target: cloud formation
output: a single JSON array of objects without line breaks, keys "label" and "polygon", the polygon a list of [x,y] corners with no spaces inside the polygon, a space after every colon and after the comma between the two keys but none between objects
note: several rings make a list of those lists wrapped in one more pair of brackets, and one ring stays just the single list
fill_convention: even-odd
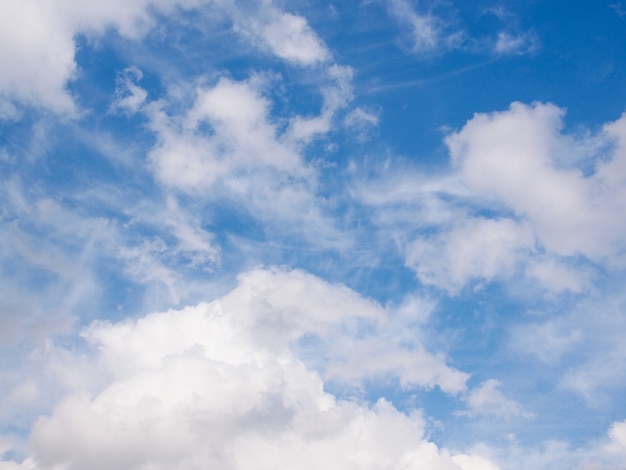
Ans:
[{"label": "cloud formation", "polygon": [[595,5],[561,23],[554,5],[530,4],[495,7],[487,2],[362,1],[355,4],[262,0],[111,0],[27,0],[0,4],[0,378],[0,470],[84,468],[352,468],[481,469],[618,468],[624,458],[624,418],[620,398],[626,388],[624,269],[626,265],[626,114],[622,117],[625,31],[618,16],[604,5]]},{"label": "cloud formation", "polygon": [[[74,380],[74,385],[48,416],[40,417],[33,426],[30,443],[33,455],[19,465],[5,462],[1,468],[105,468],[109,469],[186,467],[193,468],[219,467],[228,469],[289,467],[310,468],[392,468],[451,469],[498,468],[480,456],[450,453],[425,439],[425,421],[419,412],[402,413],[382,398],[372,407],[339,399],[324,391],[324,380],[294,355],[293,343],[305,335],[321,335],[341,324],[385,320],[382,308],[345,287],[332,285],[300,271],[252,271],[241,277],[236,288],[218,301],[114,323],[97,322],[81,333],[90,348],[89,368],[92,380]],[[83,353],[76,351],[68,361],[78,362]],[[353,331],[353,339],[358,344],[361,333]],[[394,361],[382,361],[380,365],[388,368]],[[360,358],[361,362],[371,360],[367,355]]]},{"label": "cloud formation", "polygon": [[[599,134],[578,136],[561,134],[563,110],[551,104],[529,104],[513,103],[507,111],[475,115],[460,131],[452,133],[445,140],[450,152],[452,167],[469,192],[462,196],[469,205],[485,204],[499,216],[487,218],[483,216],[468,217],[466,208],[460,219],[445,221],[434,234],[419,237],[407,246],[406,262],[416,273],[421,282],[457,292],[471,281],[490,281],[509,277],[520,271],[550,290],[580,292],[585,291],[594,275],[593,265],[579,266],[580,257],[591,263],[599,263],[610,269],[621,269],[624,265],[626,225],[620,215],[622,202],[626,196],[626,173],[623,167],[626,117],[605,125]],[[581,169],[580,159],[593,170],[586,173]]]},{"label": "cloud formation", "polygon": [[[61,2],[42,2],[35,0],[27,0],[17,3],[4,3],[0,8],[0,39],[4,46],[0,47],[0,60],[3,65],[0,79],[0,118],[15,116],[13,101],[47,108],[59,113],[74,113],[78,110],[67,84],[75,78],[79,72],[75,57],[77,36],[97,37],[112,29],[127,39],[139,39],[150,31],[157,22],[155,15],[176,15],[179,11],[208,8],[222,12],[231,22],[233,30],[262,48],[267,48],[277,57],[291,63],[307,66],[324,62],[331,57],[326,46],[309,26],[303,17],[282,11],[270,2],[262,2],[254,14],[229,2],[206,0],[136,0],[124,1],[116,0],[107,2],[66,0]],[[126,97],[125,106],[132,104]]]}]

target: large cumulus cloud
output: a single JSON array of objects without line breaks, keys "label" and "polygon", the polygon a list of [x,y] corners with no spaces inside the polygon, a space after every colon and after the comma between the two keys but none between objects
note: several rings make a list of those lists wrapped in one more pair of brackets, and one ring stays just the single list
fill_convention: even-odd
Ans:
[{"label": "large cumulus cloud", "polygon": [[[251,468],[412,469],[446,469],[497,468],[481,457],[453,453],[439,448],[425,438],[425,421],[419,410],[405,414],[383,399],[372,405],[339,399],[324,390],[324,377],[297,357],[299,339],[318,335],[357,345],[373,330],[384,328],[386,311],[378,304],[341,285],[332,285],[304,272],[274,269],[252,271],[240,277],[238,287],[216,301],[115,323],[96,322],[81,333],[88,349],[65,350],[66,364],[88,361],[90,367],[74,368],[74,375],[85,373],[84,381],[74,377],[65,395],[48,416],[41,416],[34,424],[30,440],[31,457],[20,463],[4,462],[0,468],[129,469],[212,468],[235,469]],[[434,367],[427,380],[408,376],[407,381],[426,387],[436,384],[450,393],[464,389],[466,375],[445,365],[441,359],[416,349],[414,367]],[[394,373],[402,373],[402,369],[394,368],[393,353],[387,345],[389,360],[382,363]],[[334,349],[328,346],[326,356],[330,363],[337,360]],[[411,350],[404,350],[403,361],[412,355]],[[370,357],[376,352],[364,349]],[[363,364],[369,357],[359,357]]]},{"label": "large cumulus cloud", "polygon": [[407,265],[414,269],[422,282],[457,292],[470,282],[509,278],[522,273],[548,290],[582,292],[589,288],[595,266],[621,271],[624,267],[626,225],[621,213],[626,194],[626,180],[624,142],[626,138],[624,116],[606,125],[597,133],[562,133],[564,110],[552,104],[536,103],[529,105],[515,102],[505,111],[475,115],[457,132],[451,133],[445,141],[449,149],[456,183],[464,189],[460,198],[454,194],[456,206],[448,220],[443,220],[429,235],[421,235],[407,245]]}]

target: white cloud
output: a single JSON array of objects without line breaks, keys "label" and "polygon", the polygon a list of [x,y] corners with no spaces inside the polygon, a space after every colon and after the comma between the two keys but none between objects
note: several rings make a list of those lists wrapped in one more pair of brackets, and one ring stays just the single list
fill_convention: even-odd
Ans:
[{"label": "white cloud", "polygon": [[[352,171],[356,174],[350,189],[351,196],[357,201],[369,207],[374,213],[373,217],[381,228],[400,232],[406,236],[416,229],[450,224],[456,219],[465,217],[465,213],[452,205],[448,201],[468,197],[468,192],[455,175],[427,175],[399,160],[389,158],[374,168],[375,177],[365,178],[359,172],[363,173],[362,169],[355,167]],[[402,229],[396,230],[399,225]]]},{"label": "white cloud", "polygon": [[353,318],[380,322],[382,308],[345,287],[332,285],[299,271],[256,271],[241,276],[238,287],[220,300],[177,311],[150,314],[142,318],[115,323],[95,323],[82,334],[90,346],[90,354],[67,351],[68,356],[88,362],[91,367],[73,368],[73,374],[95,374],[100,380],[77,380],[50,415],[37,419],[30,438],[31,459],[20,465],[3,461],[4,468],[61,468],[72,469],[183,468],[308,468],[365,469],[404,468],[470,470],[480,463],[491,469],[488,460],[464,454],[453,455],[425,439],[423,418],[420,413],[403,414],[383,399],[371,407],[338,399],[324,391],[322,378],[299,361],[289,347],[299,335],[324,332]]},{"label": "white cloud", "polygon": [[375,114],[367,111],[362,108],[358,107],[351,111],[345,118],[345,122],[348,127],[378,126],[379,121],[379,117]]},{"label": "white cloud", "polygon": [[[350,241],[346,235],[339,233],[330,217],[323,212],[326,202],[316,195],[318,172],[313,166],[306,163],[300,153],[300,142],[294,141],[292,128],[282,133],[270,117],[271,103],[258,89],[264,84],[253,78],[247,81],[236,81],[226,78],[220,79],[214,86],[197,88],[194,104],[186,111],[167,115],[167,109],[173,104],[166,100],[152,103],[145,108],[158,141],[149,156],[154,174],[164,187],[207,200],[227,200],[235,203],[252,218],[265,224],[265,228],[280,236],[294,236],[319,246],[346,246]],[[339,67],[331,74],[339,76],[333,79],[334,87],[343,90],[345,77],[350,71]],[[330,119],[340,99],[333,94],[322,113],[322,119]],[[175,107],[181,105],[174,99]]]},{"label": "white cloud", "polygon": [[73,33],[57,20],[54,9],[41,2],[26,0],[22,2],[3,2],[0,6],[0,61],[3,65],[0,75],[0,92],[9,96],[15,96],[33,102],[42,102],[46,105],[58,110],[67,111],[73,109],[73,103],[65,88],[66,81],[71,78],[75,71]]},{"label": "white cloud", "polygon": [[[130,39],[141,39],[154,25],[153,11],[170,16],[179,8],[190,9],[210,4],[210,8],[223,10],[234,23],[234,28],[244,36],[270,49],[279,58],[301,65],[310,65],[326,61],[331,55],[303,17],[283,12],[270,2],[264,2],[256,13],[240,12],[229,2],[206,0],[113,0],[105,2],[94,0],[65,0],[54,2],[43,2],[36,0],[24,0],[19,2],[3,2],[0,7],[0,61],[3,65],[0,75],[1,116],[16,116],[10,101],[15,99],[33,105],[46,107],[56,112],[73,113],[77,109],[66,84],[77,76],[75,37],[80,34],[99,35],[111,28]],[[124,107],[136,107],[142,99],[143,90],[131,86],[131,92],[119,104]]]},{"label": "white cloud", "polygon": [[455,293],[471,280],[475,279],[488,281],[513,275],[522,259],[534,250],[534,239],[528,227],[507,219],[496,220],[480,218],[460,220],[449,230],[437,234],[433,237],[422,237],[412,242],[407,249],[406,262],[416,273],[421,282],[428,285],[434,285]]},{"label": "white cloud", "polygon": [[468,408],[467,410],[458,412],[459,415],[472,416],[488,416],[509,419],[518,416],[531,417],[532,415],[524,411],[520,403],[516,401],[506,397],[500,389],[502,385],[500,381],[494,379],[490,379],[483,382],[469,392],[465,398]]},{"label": "white cloud", "polygon": [[[153,103],[149,111],[153,127],[159,136],[159,143],[150,156],[157,178],[164,183],[185,192],[201,192],[210,190],[214,184],[225,181],[225,177],[253,171],[259,168],[270,167],[296,177],[305,176],[309,173],[296,150],[278,140],[276,126],[269,121],[270,102],[257,91],[250,82],[237,82],[223,77],[214,87],[198,89],[194,105],[182,119],[168,117],[161,108],[161,103]],[[202,125],[209,125],[211,133],[205,131]]]},{"label": "white cloud", "polygon": [[[625,173],[618,171],[609,178],[610,168],[619,166],[623,156],[622,146],[610,151],[603,162],[596,163],[596,172],[588,176],[576,168],[559,166],[559,156],[568,152],[575,153],[573,140],[561,134],[563,111],[552,104],[536,104],[529,106],[514,102],[508,111],[489,114],[476,114],[459,132],[452,134],[446,139],[453,161],[469,188],[478,196],[491,198],[507,206],[518,215],[527,219],[539,241],[548,252],[563,256],[583,255],[595,260],[605,261],[623,251],[626,231],[626,223],[620,215],[626,189]],[[623,118],[606,128],[606,138],[612,137],[621,143]]]},{"label": "white cloud", "polygon": [[144,103],[147,97],[147,92],[136,83],[143,78],[142,72],[135,67],[130,67],[119,73],[116,82],[115,98],[110,108],[112,112],[118,110],[130,113],[136,113]]},{"label": "white cloud", "polygon": [[280,11],[273,8],[265,8],[260,11],[263,17],[260,21],[256,20],[251,21],[249,26],[276,56],[299,65],[313,65],[328,60],[331,55],[324,44],[309,26],[306,19],[300,16]]},{"label": "white cloud", "polygon": [[431,389],[437,386],[443,391],[450,394],[456,394],[464,390],[466,381],[469,375],[446,366],[442,357],[435,356],[418,347],[402,350],[394,342],[377,338],[373,338],[363,341],[359,341],[354,344],[339,357],[335,363],[329,365],[327,375],[331,379],[340,380],[347,383],[358,382],[364,378],[372,378],[384,381],[389,378],[398,377],[402,387],[408,389],[418,386]]},{"label": "white cloud", "polygon": [[560,361],[562,357],[573,350],[580,343],[583,338],[583,332],[566,322],[567,327],[560,323],[548,322],[538,324],[529,324],[521,325],[513,329],[511,341],[511,347],[519,353],[534,356],[543,362],[549,364],[555,364]]},{"label": "white cloud", "polygon": [[556,468],[570,468],[580,470],[625,470],[624,459],[626,455],[626,421],[618,421],[611,425],[606,436],[575,448],[561,441],[545,441],[533,447],[522,446],[514,442],[512,446],[490,451],[482,448],[482,453],[499,455],[503,467],[523,470],[529,468],[551,469]]},{"label": "white cloud", "polygon": [[475,455],[468,455],[462,454],[453,456],[452,459],[464,470],[497,470],[498,468],[495,464],[483,457]]},{"label": "white cloud", "polygon": [[591,293],[576,305],[567,307],[559,303],[553,306],[556,314],[551,312],[549,306],[539,313],[545,318],[528,323],[528,319],[510,329],[510,347],[515,353],[535,357],[544,363],[543,367],[549,367],[555,378],[555,384],[562,391],[575,393],[584,398],[588,406],[602,408],[606,405],[609,395],[623,389],[626,384],[626,367],[622,359],[626,353],[623,337],[625,325],[624,314],[626,303],[622,293],[607,293],[606,289],[601,289],[597,292]]},{"label": "white cloud", "polygon": [[494,51],[498,54],[524,54],[535,51],[539,46],[539,41],[536,35],[532,32],[527,32],[516,34],[505,31],[501,31],[498,35],[496,42],[494,46]]},{"label": "white cloud", "polygon": [[174,198],[171,197],[166,200],[167,213],[161,215],[164,219],[165,224],[171,227],[172,232],[177,240],[177,245],[174,251],[188,258],[192,265],[202,265],[206,266],[219,262],[220,252],[219,248],[216,244],[213,235],[202,228],[200,219],[184,210]]},{"label": "white cloud", "polygon": [[425,52],[434,50],[440,46],[442,32],[441,32],[438,19],[430,15],[417,13],[407,0],[389,0],[388,5],[390,13],[396,20],[410,29],[410,33],[413,50],[416,52]]},{"label": "white cloud", "polygon": [[196,6],[199,2],[192,0],[179,0],[175,2],[160,0],[116,0],[104,2],[96,1],[66,0],[55,2],[43,2],[36,0],[24,0],[19,2],[1,2],[0,7],[0,61],[3,65],[0,74],[0,94],[36,105],[48,107],[58,112],[75,112],[74,103],[66,87],[68,80],[75,78],[76,70],[74,37],[78,33],[100,33],[109,27],[115,28],[123,35],[129,37],[140,37],[151,24],[149,6],[166,13],[179,6],[186,7]]},{"label": "white cloud", "polygon": [[608,432],[608,435],[610,439],[610,443],[607,445],[606,450],[610,453],[616,454],[620,454],[626,457],[626,420],[622,421],[613,423],[611,427]]},{"label": "white cloud", "polygon": [[[354,169],[355,177],[351,191],[352,197],[373,209],[372,221],[377,225],[381,239],[392,240],[405,254],[406,265],[415,271],[421,282],[457,293],[469,283],[512,279],[514,275],[522,275],[527,288],[539,286],[549,295],[563,293],[590,293],[601,275],[598,265],[617,273],[626,263],[626,223],[621,215],[621,201],[626,200],[626,116],[606,125],[598,133],[582,132],[571,135],[562,132],[563,110],[553,105],[536,103],[532,105],[513,103],[509,110],[488,114],[476,114],[460,131],[449,134],[445,140],[451,156],[452,166],[450,173],[427,175],[389,158],[377,170],[377,177],[359,180],[359,169]],[[388,170],[392,163],[401,170]]]},{"label": "white cloud", "polygon": [[321,91],[323,98],[323,103],[321,111],[318,116],[311,117],[297,116],[291,119],[290,127],[287,132],[287,137],[296,142],[307,144],[314,138],[329,132],[332,126],[337,111],[347,106],[352,98],[352,85],[353,71],[350,67],[333,64],[325,70],[326,80],[326,84],[322,86]]},{"label": "white cloud", "polygon": [[621,191],[616,193],[616,196],[624,196],[625,191],[624,187],[626,180],[626,112],[620,118],[613,122],[606,124],[603,129],[605,136],[614,144],[612,155],[608,158],[603,159],[597,166],[597,174],[599,180],[605,182],[612,189]]},{"label": "white cloud", "polygon": [[534,259],[527,264],[525,272],[526,276],[537,281],[546,289],[555,292],[561,292],[568,291],[574,293],[588,292],[593,284],[594,272],[589,268],[577,266],[571,266],[564,262],[554,259]]}]

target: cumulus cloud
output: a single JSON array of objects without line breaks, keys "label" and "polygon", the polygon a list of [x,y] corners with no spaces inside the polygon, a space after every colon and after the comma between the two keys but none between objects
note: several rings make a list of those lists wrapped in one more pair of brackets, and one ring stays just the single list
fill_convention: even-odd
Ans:
[{"label": "cumulus cloud", "polygon": [[[151,153],[151,158],[157,178],[167,185],[177,188],[185,192],[199,192],[210,189],[216,182],[223,181],[225,176],[265,167],[270,167],[296,177],[306,175],[307,171],[297,151],[278,140],[276,126],[269,121],[270,102],[255,89],[250,82],[238,82],[224,78],[212,87],[198,89],[194,105],[182,119],[176,122],[177,116],[171,118],[155,102],[150,111],[152,125],[159,137],[159,143]],[[212,132],[203,132],[201,124],[210,125]]]},{"label": "cumulus cloud", "polygon": [[3,94],[37,102],[41,101],[54,109],[67,111],[73,109],[73,102],[65,88],[66,81],[75,73],[73,34],[72,30],[67,31],[63,24],[48,12],[41,2],[25,1],[23,2],[4,2],[0,7],[0,60],[3,65],[0,75],[0,90]]},{"label": "cumulus cloud", "polygon": [[[316,195],[318,171],[301,156],[300,142],[294,139],[293,125],[283,133],[271,117],[271,101],[261,93],[262,84],[253,78],[242,82],[223,77],[214,86],[200,87],[196,90],[193,104],[183,112],[177,111],[170,114],[168,110],[172,103],[164,100],[151,103],[145,108],[157,140],[149,155],[152,170],[156,178],[167,189],[205,199],[234,202],[251,217],[266,224],[268,228],[283,236],[297,236],[302,240],[321,246],[343,246],[350,241],[338,232],[332,221],[324,212],[325,201]],[[333,97],[325,100],[322,118],[328,121],[342,100],[329,92]],[[346,72],[338,65],[334,73],[341,89]],[[298,137],[308,141],[307,130],[299,129],[303,132]],[[181,105],[174,99],[174,107]]]},{"label": "cumulus cloud", "polygon": [[[431,230],[406,244],[406,262],[424,284],[434,285],[454,293],[473,281],[503,279],[520,272],[550,292],[588,292],[596,275],[592,262],[619,271],[624,265],[626,224],[620,214],[622,201],[626,199],[626,177],[625,164],[626,120],[624,116],[604,126],[599,134],[569,135],[562,133],[564,111],[554,105],[537,103],[529,105],[514,102],[508,110],[489,114],[476,114],[460,131],[452,133],[445,139],[452,159],[452,169],[466,190],[446,194],[420,190],[421,193],[431,194],[440,206],[448,206],[448,216],[427,224]],[[470,217],[474,207],[489,207],[495,215],[488,217],[480,215]],[[417,199],[414,204],[417,209],[421,202]],[[583,166],[593,171],[582,171]]]},{"label": "cumulus cloud", "polygon": [[[75,39],[78,34],[99,35],[112,28],[128,39],[140,39],[155,25],[154,12],[170,15],[180,8],[189,10],[209,5],[226,13],[236,31],[261,46],[267,48],[279,58],[300,65],[309,65],[325,61],[331,56],[325,45],[308,25],[304,17],[281,11],[270,2],[264,2],[255,14],[240,11],[228,2],[208,0],[113,0],[108,2],[71,0],[56,2],[41,2],[37,0],[26,0],[18,2],[3,2],[0,8],[0,61],[3,65],[0,75],[0,116],[16,116],[11,101],[15,100],[65,113],[76,112],[75,102],[67,88],[68,82],[75,78],[78,71],[75,56],[76,48]],[[143,95],[140,88],[130,87],[131,92],[117,105],[136,107]]]},{"label": "cumulus cloud", "polygon": [[607,449],[610,453],[620,454],[626,456],[626,420],[622,421],[613,423],[608,433],[610,439],[610,443],[608,444]]},{"label": "cumulus cloud", "polygon": [[31,456],[20,464],[4,461],[4,468],[108,468],[194,468],[219,467],[224,469],[294,467],[302,468],[373,469],[393,468],[448,469],[498,468],[478,455],[453,454],[425,439],[424,420],[419,412],[403,414],[383,399],[372,406],[341,400],[324,391],[324,382],[318,373],[306,367],[290,347],[300,335],[321,333],[353,318],[380,322],[383,308],[342,286],[332,285],[300,271],[256,271],[242,275],[237,288],[215,302],[116,323],[96,322],[82,333],[89,346],[90,371],[101,378],[74,386],[47,417],[42,416],[34,423],[30,439]]},{"label": "cumulus cloud", "polygon": [[449,230],[430,237],[419,238],[411,243],[407,249],[406,262],[416,273],[421,282],[428,285],[435,285],[446,289],[452,293],[456,292],[472,279],[476,279],[489,281],[501,277],[507,277],[514,274],[520,261],[534,249],[534,239],[528,227],[508,219],[495,220],[480,218],[461,220]]},{"label": "cumulus cloud", "polygon": [[0,8],[0,61],[3,65],[0,75],[0,94],[36,105],[50,108],[58,112],[73,112],[75,108],[73,100],[66,87],[68,81],[75,77],[77,70],[74,39],[76,34],[100,34],[107,28],[115,28],[124,36],[134,38],[141,36],[151,25],[150,6],[166,14],[179,6],[187,8],[196,6],[201,2],[194,0],[180,0],[173,2],[158,0],[136,0],[124,1],[116,0],[107,2],[70,0],[59,2],[42,2],[35,0],[26,0],[18,2],[3,2]]},{"label": "cumulus cloud", "polygon": [[[626,179],[620,163],[623,159],[624,117],[605,128],[606,140],[613,138],[618,142],[616,147],[608,153],[605,160],[596,162],[596,172],[587,176],[577,167],[564,167],[558,159],[565,152],[575,153],[573,140],[561,134],[563,110],[551,104],[534,104],[529,106],[514,102],[508,111],[489,114],[476,114],[459,132],[451,134],[446,140],[454,164],[459,170],[465,182],[477,195],[495,199],[529,221],[541,244],[551,253],[566,256],[584,255],[597,261],[621,254],[626,226],[618,214],[626,189]],[[609,168],[617,170],[611,177]]]},{"label": "cumulus cloud", "polygon": [[310,27],[304,17],[281,11],[266,4],[260,9],[260,19],[245,20],[243,27],[250,31],[243,30],[244,34],[253,34],[256,39],[270,49],[276,56],[299,65],[313,65],[325,61],[330,58],[330,53],[324,44]]}]

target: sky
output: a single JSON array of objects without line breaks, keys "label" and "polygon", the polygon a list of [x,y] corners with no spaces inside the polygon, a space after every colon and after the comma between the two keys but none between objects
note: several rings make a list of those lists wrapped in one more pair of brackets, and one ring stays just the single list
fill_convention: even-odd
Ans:
[{"label": "sky", "polygon": [[626,43],[626,3],[618,1],[508,0],[318,0],[24,0],[0,4],[0,470],[333,469],[461,470],[626,469]]}]

